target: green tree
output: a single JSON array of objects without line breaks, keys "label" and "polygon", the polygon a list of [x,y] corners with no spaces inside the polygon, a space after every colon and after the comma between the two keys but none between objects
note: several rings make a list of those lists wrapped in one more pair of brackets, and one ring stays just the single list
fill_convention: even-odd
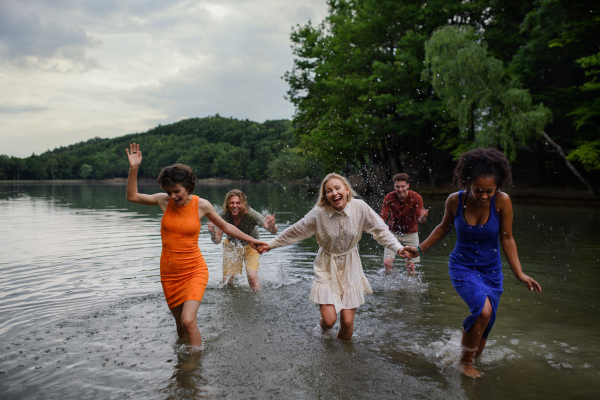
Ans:
[{"label": "green tree", "polygon": [[301,156],[299,149],[286,149],[278,154],[278,156],[269,163],[268,168],[268,173],[271,178],[278,182],[287,183],[291,182],[302,183],[320,177],[324,174],[323,164],[314,159],[309,159]]},{"label": "green tree", "polygon": [[455,1],[329,0],[329,14],[321,24],[316,26],[311,23],[296,27],[291,34],[293,52],[296,57],[293,69],[283,76],[291,87],[287,94],[297,110],[293,121],[297,141],[306,154],[323,160],[328,169],[341,170],[347,163],[361,170],[367,179],[367,170],[374,164],[385,164],[388,174],[393,163],[400,172],[403,168],[401,156],[409,153],[418,154],[426,170],[431,170],[433,146],[446,146],[447,138],[457,134],[455,125],[446,115],[430,84],[420,79],[425,55],[424,44],[433,30],[449,20],[468,21],[480,27],[494,20],[489,10],[490,1],[470,2]]},{"label": "green tree", "polygon": [[81,178],[85,180],[91,173],[93,169],[93,168],[91,165],[87,164],[83,164],[80,169],[80,174]]},{"label": "green tree", "polygon": [[491,55],[486,46],[469,26],[458,27],[446,26],[436,30],[426,45],[426,63],[428,67],[423,73],[423,77],[431,82],[437,93],[444,101],[446,107],[457,121],[464,143],[456,149],[457,154],[470,148],[492,146],[502,148],[509,159],[514,160],[517,146],[542,137],[556,147],[573,173],[593,192],[591,185],[583,178],[569,161],[560,147],[543,130],[552,117],[550,110],[541,103],[534,107],[529,91],[522,89],[518,78],[509,75],[502,62]]}]

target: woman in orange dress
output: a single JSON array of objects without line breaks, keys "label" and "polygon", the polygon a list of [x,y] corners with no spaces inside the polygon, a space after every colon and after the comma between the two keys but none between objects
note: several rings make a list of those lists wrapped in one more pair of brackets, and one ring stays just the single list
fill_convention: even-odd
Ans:
[{"label": "woman in orange dress", "polygon": [[193,195],[196,179],[190,167],[182,164],[177,164],[163,168],[158,178],[159,185],[167,193],[159,193],[151,195],[138,193],[137,186],[137,173],[142,160],[142,155],[138,144],[131,144],[129,149],[126,149],[130,166],[127,185],[127,199],[138,204],[161,207],[164,213],[161,222],[162,251],[160,263],[161,282],[169,308],[175,318],[178,336],[190,346],[200,347],[203,343],[196,319],[197,312],[208,282],[208,269],[198,245],[198,238],[200,230],[200,221],[204,215],[225,233],[248,243],[255,248],[264,243],[245,234],[232,225],[225,222],[214,209],[210,202]]}]

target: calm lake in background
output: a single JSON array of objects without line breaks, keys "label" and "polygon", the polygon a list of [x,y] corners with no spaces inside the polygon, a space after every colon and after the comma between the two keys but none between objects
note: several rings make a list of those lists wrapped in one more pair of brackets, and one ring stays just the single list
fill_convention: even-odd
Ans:
[{"label": "calm lake in background", "polygon": [[[83,184],[0,185],[0,394],[3,399],[77,399],[308,398],[505,399],[510,397],[536,399],[597,398],[600,388],[600,210],[594,207],[515,204],[514,233],[524,271],[540,283],[544,292],[536,296],[515,280],[504,258],[505,289],[485,353],[475,366],[485,375],[475,380],[462,376],[453,365],[459,358],[461,329],[469,310],[451,286],[447,263],[455,241],[454,232],[424,257],[415,277],[406,277],[402,262],[396,259],[397,274],[384,276],[382,262],[383,248],[365,233],[359,247],[363,266],[374,291],[356,313],[354,340],[345,342],[315,334],[319,314],[317,305],[308,301],[313,274],[312,265],[318,246],[314,238],[262,255],[259,275],[263,290],[252,294],[243,274],[231,289],[222,285],[222,246],[212,244],[204,220],[198,244],[210,268],[209,284],[197,316],[205,347],[199,355],[189,354],[176,338],[174,322],[163,297],[159,275],[161,210],[126,202],[124,186]],[[247,193],[250,206],[263,213],[275,213],[280,231],[302,217],[316,202],[303,193],[268,184],[233,184],[217,186],[198,185],[194,193],[220,207],[226,192],[235,187]],[[420,229],[422,241],[442,218],[444,201],[425,199],[425,206],[431,209],[427,223]],[[160,189],[155,185],[140,185],[140,192],[153,193]],[[366,199],[379,212],[382,199]],[[261,229],[263,240],[274,236]]]}]

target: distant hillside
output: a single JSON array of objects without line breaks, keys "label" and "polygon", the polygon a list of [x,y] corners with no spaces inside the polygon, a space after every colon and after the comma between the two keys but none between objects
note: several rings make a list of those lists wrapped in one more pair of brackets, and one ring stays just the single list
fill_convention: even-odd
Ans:
[{"label": "distant hillside", "polygon": [[283,149],[294,147],[290,120],[274,120],[263,123],[225,118],[217,116],[187,119],[170,125],[161,125],[144,133],[135,133],[112,139],[96,138],[22,159],[14,157],[0,156],[0,175],[5,179],[78,179],[82,178],[104,179],[128,176],[128,163],[125,150],[131,142],[139,143],[143,154],[143,161],[139,172],[139,176],[155,178],[163,167],[178,162],[190,165],[196,172],[198,178],[218,177],[234,179],[247,179],[256,180],[268,178],[267,171],[269,164],[279,156]]}]

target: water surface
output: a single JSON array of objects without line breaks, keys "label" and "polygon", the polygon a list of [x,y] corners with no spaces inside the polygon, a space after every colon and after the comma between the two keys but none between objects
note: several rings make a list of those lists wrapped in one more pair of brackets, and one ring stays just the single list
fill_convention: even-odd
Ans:
[{"label": "water surface", "polygon": [[[319,308],[308,300],[312,278],[312,263],[318,247],[314,238],[262,255],[259,273],[262,291],[252,294],[244,277],[238,278],[233,289],[221,285],[221,245],[213,245],[203,223],[199,244],[209,266],[210,280],[198,317],[205,347],[201,355],[190,354],[176,339],[173,320],[162,295],[159,273],[161,210],[127,203],[124,186],[98,185],[0,185],[0,391],[3,399],[82,398],[186,399],[199,398],[440,398],[475,399],[593,397],[600,392],[599,307],[600,211],[590,207],[515,205],[515,236],[524,270],[542,284],[543,294],[536,295],[517,283],[504,260],[505,283],[497,320],[484,355],[476,364],[485,376],[476,380],[461,376],[453,366],[459,357],[461,324],[469,311],[451,286],[446,264],[454,243],[453,233],[423,258],[416,277],[406,277],[398,260],[396,274],[387,277],[382,270],[383,249],[366,234],[359,249],[366,274],[375,292],[357,312],[354,340],[345,343],[315,334]],[[275,213],[280,230],[302,217],[315,203],[303,193],[272,185],[235,185],[247,193],[251,206],[261,212]],[[420,230],[423,239],[441,218],[444,201],[424,199],[431,210],[429,220]],[[219,206],[231,185],[197,187],[196,193]],[[139,187],[148,194],[159,190],[154,185]],[[366,199],[377,210],[382,199]],[[264,240],[273,236],[261,229]]]}]

